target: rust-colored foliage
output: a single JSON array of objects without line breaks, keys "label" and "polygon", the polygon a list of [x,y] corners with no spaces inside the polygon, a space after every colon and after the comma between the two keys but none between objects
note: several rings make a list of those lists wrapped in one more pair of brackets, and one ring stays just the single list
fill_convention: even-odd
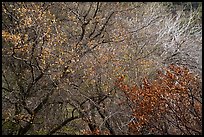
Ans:
[{"label": "rust-colored foliage", "polygon": [[[148,133],[153,134],[201,134],[202,123],[201,122],[201,114],[202,102],[200,101],[201,97],[201,91],[199,91],[201,84],[198,78],[190,72],[187,68],[173,65],[171,65],[161,71],[159,71],[157,79],[151,82],[146,78],[143,79],[143,83],[141,87],[134,85],[132,88],[123,82],[124,78],[123,76],[119,77],[116,82],[116,86],[121,90],[122,90],[132,103],[132,116],[136,119],[129,123],[129,128],[130,134],[144,134],[143,130],[145,126],[149,128]],[[164,130],[160,131],[156,131],[163,122],[170,127]]]}]

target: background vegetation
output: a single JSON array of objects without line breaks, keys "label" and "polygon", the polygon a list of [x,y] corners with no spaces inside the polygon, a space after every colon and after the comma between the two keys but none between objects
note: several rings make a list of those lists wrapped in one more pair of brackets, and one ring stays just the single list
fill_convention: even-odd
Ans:
[{"label": "background vegetation", "polygon": [[202,76],[202,3],[194,2],[168,2],[164,3],[158,2],[108,2],[34,2],[2,2],[2,135],[31,135],[35,134],[42,135],[68,135],[89,134],[128,135],[132,134],[141,135],[149,134],[160,135],[168,134],[179,135],[202,135]]}]

